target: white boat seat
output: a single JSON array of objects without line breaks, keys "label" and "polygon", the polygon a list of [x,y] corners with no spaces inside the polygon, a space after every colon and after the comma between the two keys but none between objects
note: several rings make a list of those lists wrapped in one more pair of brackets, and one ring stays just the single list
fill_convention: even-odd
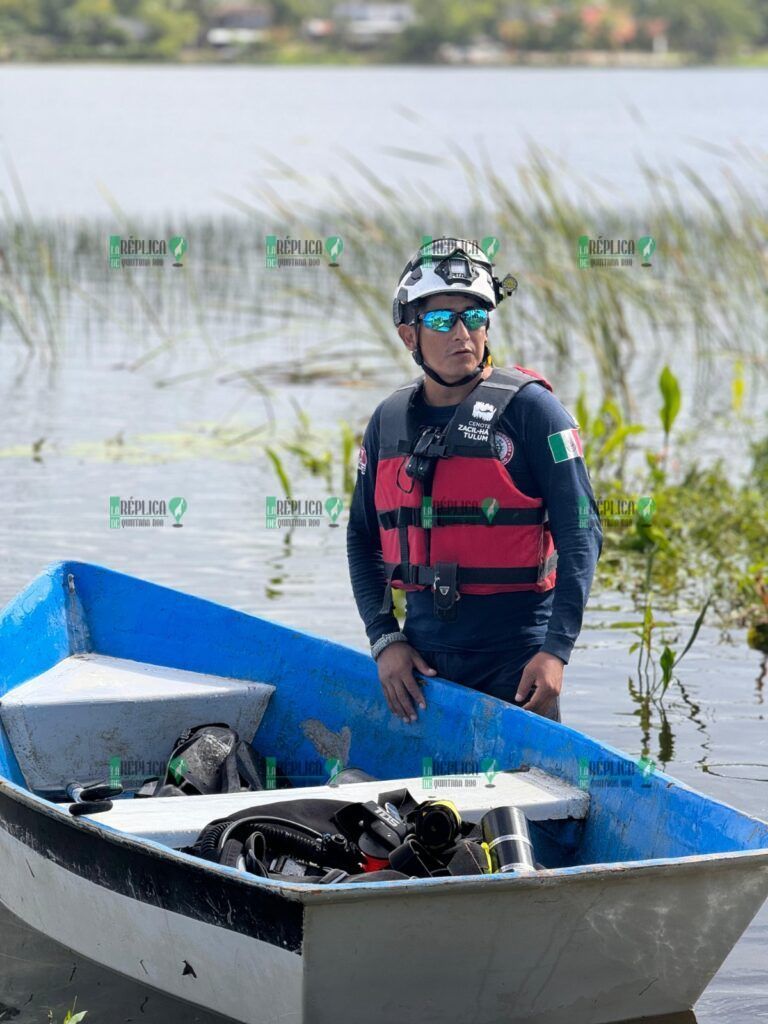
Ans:
[{"label": "white boat seat", "polygon": [[209,822],[252,806],[265,806],[280,801],[318,797],[352,801],[377,800],[380,793],[406,787],[416,800],[452,799],[466,821],[478,821],[488,809],[509,803],[521,808],[531,821],[586,818],[589,805],[589,794],[536,768],[519,772],[501,772],[493,777],[493,787],[486,786],[483,774],[472,779],[477,785],[466,785],[467,776],[445,776],[431,781],[439,783],[434,789],[424,789],[422,777],[346,784],[204,796],[116,800],[111,810],[90,816],[88,820],[174,848],[190,845]]},{"label": "white boat seat", "polygon": [[214,676],[90,653],[69,657],[44,673],[11,690],[0,702],[0,716],[28,787],[41,793],[62,791],[71,782],[105,781],[120,772],[125,788],[138,788],[145,777],[163,773],[177,736],[186,728],[213,722],[225,722],[251,743],[275,688],[265,683]]}]

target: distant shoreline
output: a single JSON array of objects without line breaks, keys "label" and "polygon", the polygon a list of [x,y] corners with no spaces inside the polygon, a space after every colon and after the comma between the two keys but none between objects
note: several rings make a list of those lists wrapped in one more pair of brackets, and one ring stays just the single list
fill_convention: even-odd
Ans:
[{"label": "distant shoreline", "polygon": [[372,68],[423,68],[452,70],[469,69],[548,69],[581,68],[607,70],[680,70],[703,68],[736,69],[765,69],[768,65],[768,50],[726,60],[707,61],[692,53],[675,52],[656,54],[639,51],[577,51],[553,53],[548,51],[522,51],[506,60],[478,60],[393,62],[354,54],[345,54],[319,60],[313,54],[305,57],[273,55],[268,59],[255,56],[217,57],[208,51],[193,52],[176,58],[160,59],[156,55],[136,56],[98,54],[83,56],[46,57],[41,55],[12,58],[0,58],[0,67],[76,65],[103,65],[186,67],[282,67],[367,69]]}]

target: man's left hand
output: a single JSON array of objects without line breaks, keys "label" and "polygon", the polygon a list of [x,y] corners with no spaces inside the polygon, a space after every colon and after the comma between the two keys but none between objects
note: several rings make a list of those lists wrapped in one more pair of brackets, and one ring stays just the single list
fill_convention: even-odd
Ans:
[{"label": "man's left hand", "polygon": [[523,709],[541,714],[545,712],[559,695],[562,687],[564,664],[557,656],[544,652],[539,652],[525,665],[514,702],[519,703],[528,698],[526,703],[522,704]]}]

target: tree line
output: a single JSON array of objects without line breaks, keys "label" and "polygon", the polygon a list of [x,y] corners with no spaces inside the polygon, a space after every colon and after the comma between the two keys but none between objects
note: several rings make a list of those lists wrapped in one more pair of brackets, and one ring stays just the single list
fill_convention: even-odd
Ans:
[{"label": "tree line", "polygon": [[[242,48],[242,56],[257,59],[280,59],[280,52],[292,49],[310,59],[313,52],[330,56],[356,50],[361,59],[403,62],[441,61],[446,46],[463,47],[483,40],[508,51],[636,50],[669,49],[709,60],[730,56],[743,48],[768,48],[768,0],[606,0],[547,3],[542,0],[472,0],[410,0],[413,20],[399,33],[369,41],[363,54],[344,31],[345,17],[335,0],[275,0],[258,6],[267,12],[268,27],[262,39]],[[226,5],[216,0],[0,0],[0,59],[71,58],[97,56],[139,57],[171,60],[212,50],[206,34],[232,6],[248,7],[246,3]],[[327,19],[329,27],[325,34],[307,32],[307,19]]]}]

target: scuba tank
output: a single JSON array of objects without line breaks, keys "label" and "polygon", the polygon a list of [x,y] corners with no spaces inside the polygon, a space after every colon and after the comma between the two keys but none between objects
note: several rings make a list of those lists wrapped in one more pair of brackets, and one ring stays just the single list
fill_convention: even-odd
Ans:
[{"label": "scuba tank", "polygon": [[481,820],[481,828],[484,844],[487,848],[493,872],[497,873],[516,872],[525,873],[535,871],[532,843],[525,814],[519,808],[512,806],[503,806],[487,812]]}]

